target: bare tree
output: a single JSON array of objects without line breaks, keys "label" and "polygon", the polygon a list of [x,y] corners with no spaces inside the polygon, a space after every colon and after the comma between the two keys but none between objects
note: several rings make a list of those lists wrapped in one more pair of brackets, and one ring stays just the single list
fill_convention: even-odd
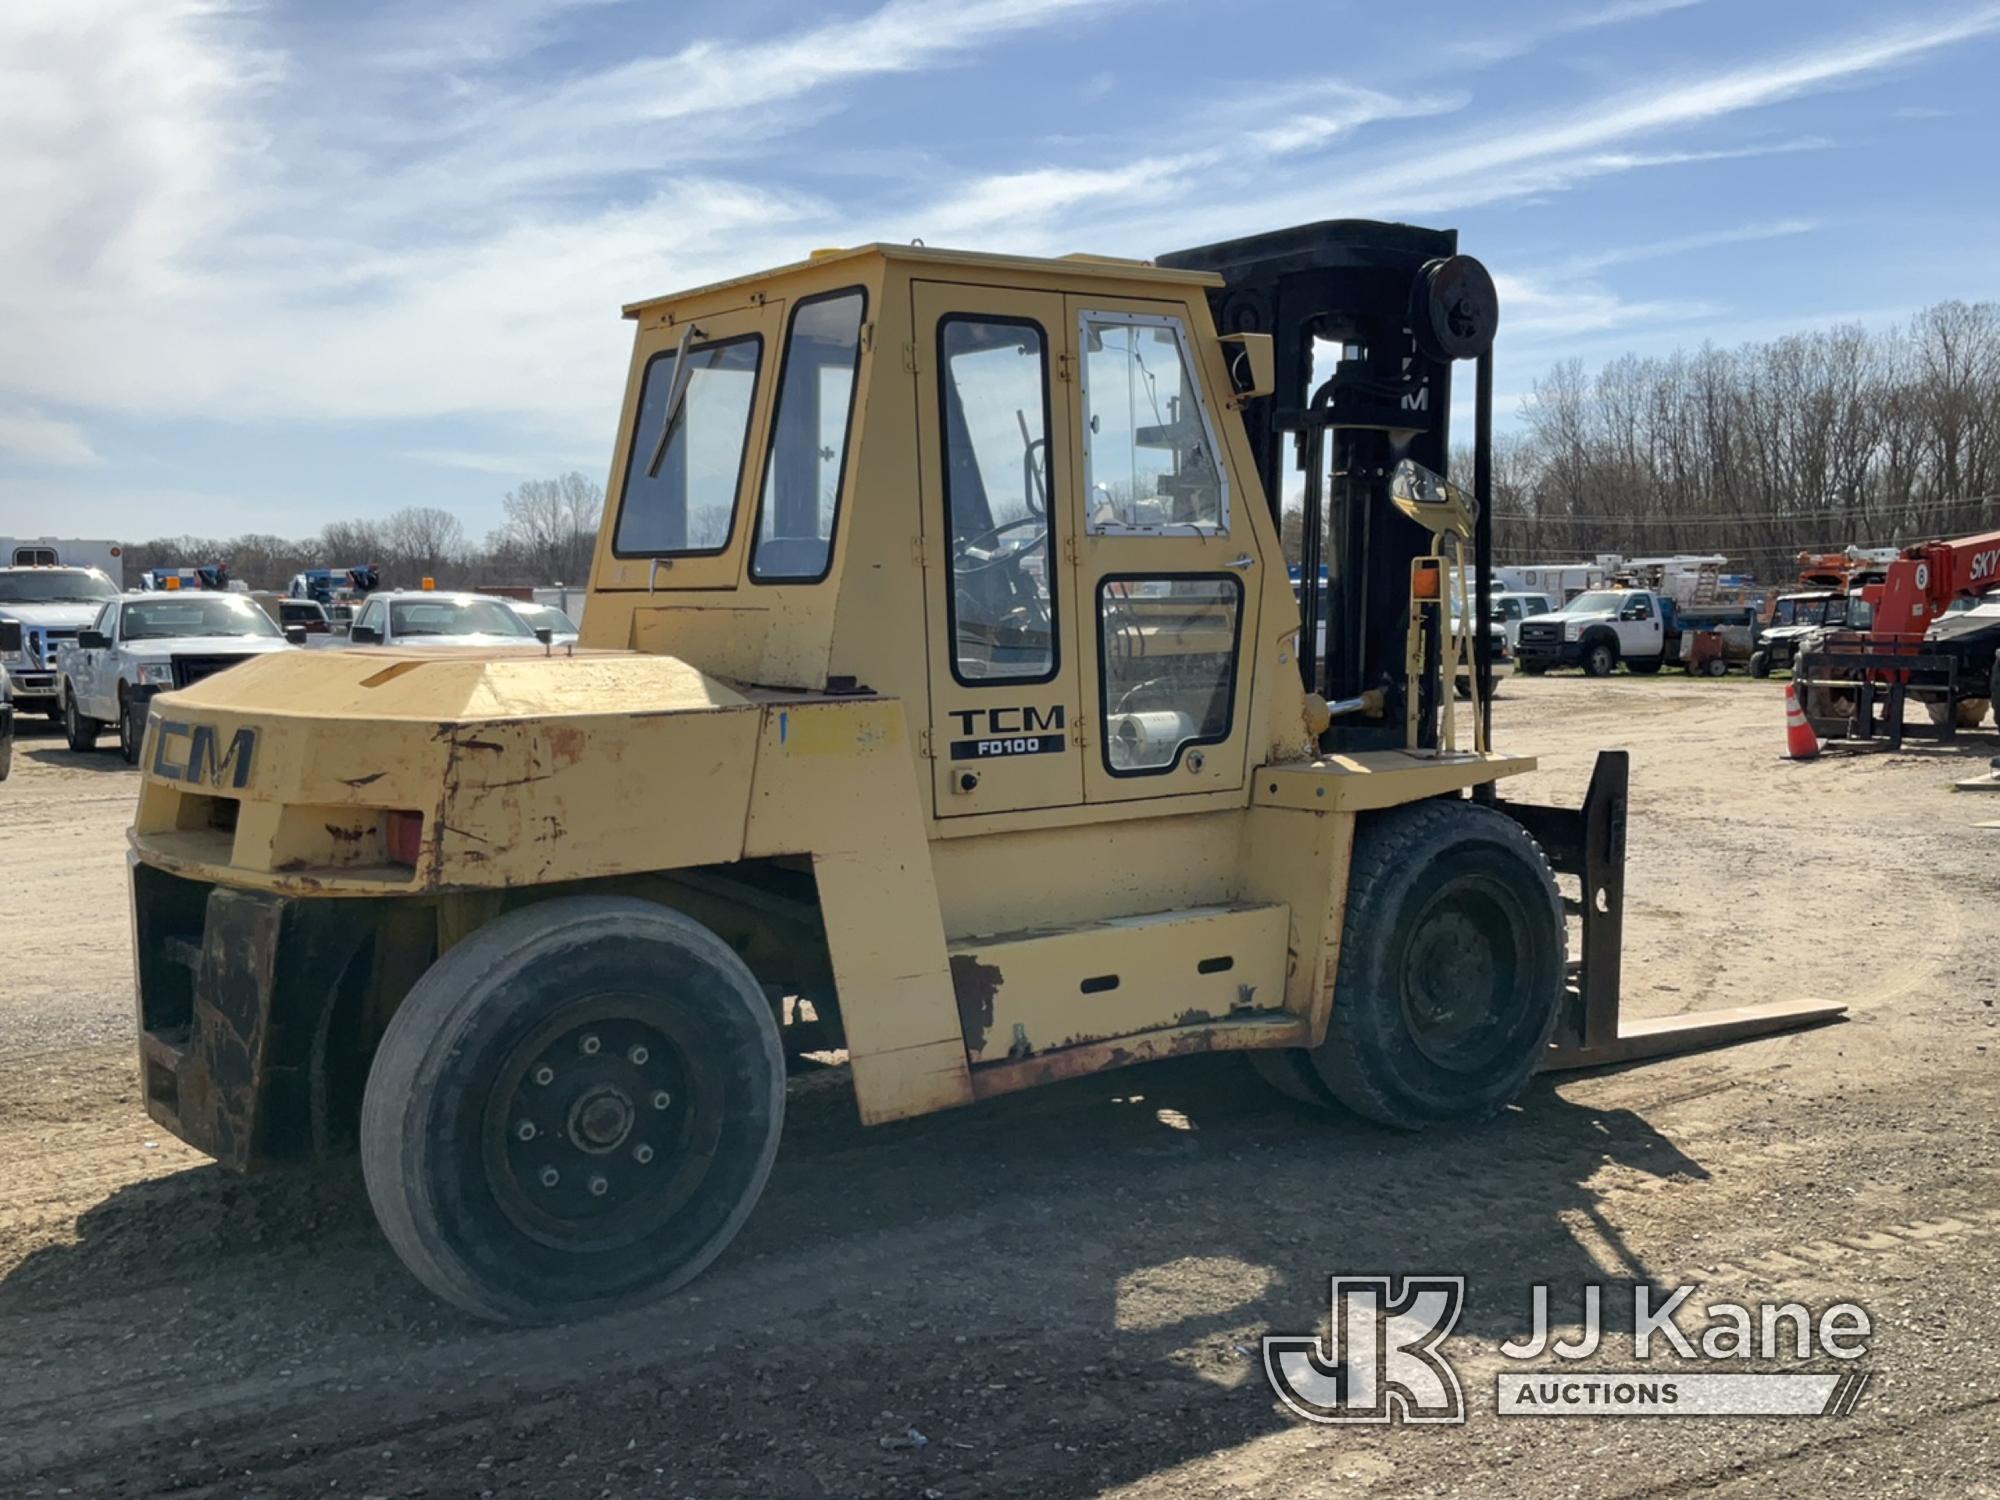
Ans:
[{"label": "bare tree", "polygon": [[505,522],[497,535],[519,550],[520,559],[547,581],[580,582],[587,577],[604,500],[602,488],[582,474],[574,471],[551,479],[525,481],[502,499]]}]

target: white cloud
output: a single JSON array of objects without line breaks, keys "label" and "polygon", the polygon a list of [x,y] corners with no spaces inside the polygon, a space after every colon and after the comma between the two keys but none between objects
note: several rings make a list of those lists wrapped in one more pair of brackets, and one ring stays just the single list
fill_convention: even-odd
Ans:
[{"label": "white cloud", "polygon": [[75,423],[53,418],[31,408],[0,409],[0,453],[29,464],[70,467],[93,466],[103,461],[89,441],[83,429]]},{"label": "white cloud", "polygon": [[1813,232],[1821,227],[1819,221],[1803,218],[1791,218],[1766,223],[1750,224],[1654,240],[1639,244],[1608,248],[1564,260],[1564,270],[1571,274],[1594,272],[1616,265],[1675,257],[1710,249],[1796,236]]}]

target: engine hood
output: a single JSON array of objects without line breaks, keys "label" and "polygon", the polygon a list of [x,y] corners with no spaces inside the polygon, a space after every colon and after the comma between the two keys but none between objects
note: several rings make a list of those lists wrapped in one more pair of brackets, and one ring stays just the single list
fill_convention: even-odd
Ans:
[{"label": "engine hood", "polygon": [[0,620],[17,621],[25,626],[36,626],[58,628],[79,628],[89,625],[101,611],[103,603],[0,603]]}]

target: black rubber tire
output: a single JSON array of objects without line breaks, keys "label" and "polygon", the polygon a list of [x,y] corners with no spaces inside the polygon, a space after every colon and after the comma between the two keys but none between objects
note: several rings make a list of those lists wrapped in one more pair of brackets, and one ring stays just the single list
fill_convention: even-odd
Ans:
[{"label": "black rubber tire", "polygon": [[10,774],[13,755],[13,735],[9,733],[0,737],[0,782],[4,782]]},{"label": "black rubber tire", "polygon": [[101,722],[77,711],[73,690],[65,683],[60,718],[68,747],[71,751],[79,753],[94,751],[97,747],[97,739],[103,728]]},{"label": "black rubber tire", "polygon": [[1616,647],[1608,642],[1600,641],[1585,644],[1582,659],[1582,669],[1587,676],[1595,678],[1607,677],[1615,671],[1619,659]]},{"label": "black rubber tire", "polygon": [[1625,659],[1629,671],[1638,675],[1654,675],[1660,672],[1664,664],[1664,658],[1652,658],[1648,659]]},{"label": "black rubber tire", "polygon": [[[693,1278],[728,1245],[752,1210],[769,1175],[782,1127],[786,1070],[779,1029],[766,996],[736,953],[709,929],[681,913],[638,899],[582,896],[546,901],[503,914],[455,945],[420,978],[390,1022],[368,1075],[360,1126],[363,1173],[376,1216],[398,1257],[434,1293],[474,1315],[500,1321],[535,1322],[590,1315],[661,1295]],[[669,1040],[661,1058],[631,1059],[657,1068],[671,1057],[681,1076],[664,1129],[685,1109],[681,1138],[667,1142],[659,1178],[609,1200],[604,1212],[628,1215],[638,1226],[604,1247],[561,1243],[569,1229],[585,1235],[595,1221],[578,1217],[523,1224],[531,1185],[508,1165],[516,1108],[561,1116],[566,1080],[554,1078],[546,1107],[527,1104],[530,1063],[559,1055],[573,1033],[593,1062],[576,1065],[586,1091],[547,1133],[550,1164],[578,1161],[577,1114],[600,1088],[590,1078],[625,1064],[616,1046],[599,1056],[592,1029],[630,1024],[651,1027]],[[623,1135],[589,1160],[631,1182],[630,1160],[652,1161],[624,1151]],[[644,1125],[642,1082],[631,1088],[630,1132]]]},{"label": "black rubber tire", "polygon": [[1726,677],[1728,670],[1727,658],[1719,657],[1711,657],[1703,666],[1704,675],[1714,678]]},{"label": "black rubber tire", "polygon": [[121,696],[118,741],[120,754],[128,765],[138,765],[142,745],[145,721],[144,704]]},{"label": "black rubber tire", "polygon": [[1752,678],[1762,680],[1770,676],[1772,668],[1768,653],[1761,651],[1756,651],[1750,656],[1748,666],[1749,674]]},{"label": "black rubber tire", "polygon": [[[1555,879],[1539,847],[1520,825],[1493,808],[1463,800],[1431,800],[1362,819],[1354,847],[1334,998],[1327,1037],[1311,1054],[1316,1071],[1336,1099],[1363,1116],[1407,1130],[1491,1114],[1518,1097],[1541,1061],[1558,1018],[1565,977],[1566,935]],[[1483,985],[1487,993],[1467,1011],[1483,1018],[1454,1038],[1448,1033],[1421,1033],[1410,1012],[1439,989]],[[1464,940],[1483,923],[1489,933],[1474,946]]]},{"label": "black rubber tire", "polygon": [[1318,1108],[1332,1108],[1337,1102],[1314,1068],[1309,1051],[1300,1047],[1251,1050],[1245,1056],[1253,1071],[1274,1090],[1297,1102]]}]

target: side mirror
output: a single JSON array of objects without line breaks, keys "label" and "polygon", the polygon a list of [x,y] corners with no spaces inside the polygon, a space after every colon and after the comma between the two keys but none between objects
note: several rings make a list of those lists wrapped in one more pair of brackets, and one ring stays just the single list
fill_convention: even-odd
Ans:
[{"label": "side mirror", "polygon": [[379,627],[357,625],[350,628],[349,641],[355,644],[381,644],[383,637]]},{"label": "side mirror", "polygon": [[302,625],[285,626],[283,630],[284,637],[289,644],[296,646],[302,646],[306,643],[308,632],[306,627]]},{"label": "side mirror", "polygon": [[1398,509],[1436,534],[1451,534],[1465,540],[1471,539],[1477,507],[1472,494],[1413,460],[1405,459],[1397,464],[1391,475],[1391,499]]},{"label": "side mirror", "polygon": [[82,648],[89,650],[108,649],[111,644],[110,638],[103,633],[93,629],[86,629],[79,632],[76,643]]},{"label": "side mirror", "polygon": [[554,631],[550,627],[544,626],[534,628],[533,632],[535,639],[546,647],[552,644]]},{"label": "side mirror", "polygon": [[1239,402],[1272,395],[1276,389],[1274,340],[1272,335],[1260,333],[1238,333],[1221,336],[1234,395]]},{"label": "side mirror", "polygon": [[23,649],[24,641],[23,628],[17,620],[0,620],[0,652],[17,652]]}]

